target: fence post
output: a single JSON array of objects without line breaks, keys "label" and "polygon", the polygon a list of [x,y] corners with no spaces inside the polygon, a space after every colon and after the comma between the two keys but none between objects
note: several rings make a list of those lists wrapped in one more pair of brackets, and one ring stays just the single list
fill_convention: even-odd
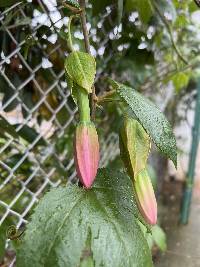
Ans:
[{"label": "fence post", "polygon": [[180,223],[183,224],[187,224],[188,222],[189,215],[191,202],[193,185],[195,173],[195,167],[197,152],[199,142],[200,134],[200,79],[198,80],[197,89],[197,94],[195,112],[194,119],[194,123],[192,131],[192,141],[190,154],[188,170],[186,180],[184,191],[181,204]]}]

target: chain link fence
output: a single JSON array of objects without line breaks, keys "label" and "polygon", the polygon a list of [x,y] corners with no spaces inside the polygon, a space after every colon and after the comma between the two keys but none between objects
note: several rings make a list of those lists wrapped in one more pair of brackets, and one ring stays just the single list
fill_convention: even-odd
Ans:
[{"label": "chain link fence", "polygon": [[[62,6],[57,6],[54,1],[37,1],[17,2],[12,6],[1,11],[0,16],[0,141],[0,225],[6,221],[19,227],[26,223],[35,204],[42,195],[51,187],[55,187],[62,183],[76,181],[76,176],[72,154],[72,141],[77,109],[70,95],[65,79],[63,64],[67,51],[65,38],[68,19],[68,13],[63,11]],[[114,132],[101,139],[101,166],[105,166],[118,155],[118,138]],[[109,39],[103,37],[99,52],[95,50],[96,58],[101,57]],[[100,77],[106,65],[112,57],[111,53],[108,58],[104,58],[104,64],[97,71],[96,80]],[[93,40],[99,41],[95,29],[90,29],[91,25],[89,23],[90,35]],[[109,10],[98,23],[102,26],[104,19],[109,15]],[[74,35],[79,37],[79,43],[82,37],[80,32],[75,31]],[[104,32],[104,28],[100,26],[99,31]]]}]

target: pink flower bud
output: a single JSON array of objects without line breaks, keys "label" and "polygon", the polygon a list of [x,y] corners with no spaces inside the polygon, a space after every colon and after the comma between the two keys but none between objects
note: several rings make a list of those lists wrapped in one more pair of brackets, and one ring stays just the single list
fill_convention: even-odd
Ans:
[{"label": "pink flower bud", "polygon": [[92,122],[88,122],[86,123],[82,122],[77,125],[77,126],[75,134],[74,147],[74,153],[75,163],[77,174],[79,178],[82,183],[86,188],[90,188],[92,185],[94,181],[97,172],[99,160],[99,146],[98,137],[95,126]]},{"label": "pink flower bud", "polygon": [[146,169],[145,169],[141,171],[133,182],[136,199],[138,207],[142,215],[146,222],[152,225],[156,224],[157,220],[157,204],[152,184]]}]

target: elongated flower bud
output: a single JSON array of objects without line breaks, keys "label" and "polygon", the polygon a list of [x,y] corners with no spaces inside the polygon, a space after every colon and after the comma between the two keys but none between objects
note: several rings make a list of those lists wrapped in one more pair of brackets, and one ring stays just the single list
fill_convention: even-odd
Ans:
[{"label": "elongated flower bud", "polygon": [[156,224],[157,218],[157,205],[151,181],[146,170],[146,164],[149,153],[150,147],[150,139],[148,135],[145,131],[142,126],[138,121],[134,119],[129,117],[125,117],[123,123],[120,133],[120,153],[128,174],[132,178],[134,188],[137,205],[142,215],[147,223],[152,224]]},{"label": "elongated flower bud", "polygon": [[138,173],[146,167],[146,162],[149,154],[150,146],[150,138],[141,125],[137,120],[131,118],[125,117],[123,123],[120,133],[120,153],[125,166],[129,175],[134,180]]},{"label": "elongated flower bud", "polygon": [[79,178],[82,183],[86,188],[90,188],[92,185],[94,181],[97,172],[99,160],[99,146],[98,137],[95,126],[92,122],[80,122],[77,126],[75,134],[74,147],[74,153],[75,163],[77,174]]},{"label": "elongated flower bud", "polygon": [[144,169],[144,170],[140,172],[136,178],[133,183],[135,195],[138,207],[142,215],[146,222],[152,225],[156,224],[157,220],[157,204],[152,184],[146,169]]}]

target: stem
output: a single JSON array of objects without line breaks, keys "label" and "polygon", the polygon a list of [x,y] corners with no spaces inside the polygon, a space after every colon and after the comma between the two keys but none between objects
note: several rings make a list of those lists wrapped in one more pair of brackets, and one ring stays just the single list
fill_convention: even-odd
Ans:
[{"label": "stem", "polygon": [[160,10],[155,0],[153,1],[152,2],[153,6],[156,11],[160,17],[162,21],[165,25],[169,33],[172,45],[178,57],[187,65],[188,65],[188,61],[185,58],[181,53],[174,40],[173,34],[171,26],[168,21],[167,21],[165,17]]},{"label": "stem", "polygon": [[113,90],[106,92],[97,98],[97,103],[99,103],[103,102],[109,98],[111,96],[116,93],[116,90]]},{"label": "stem", "polygon": [[[86,5],[85,0],[79,0],[80,7],[82,11],[80,15],[82,27],[83,35],[84,35],[84,39],[85,49],[87,53],[91,54],[90,51],[90,46],[89,37],[87,29],[86,18],[86,14],[85,9]],[[93,121],[95,119],[96,103],[96,96],[94,84],[92,88],[91,103],[91,117]]]},{"label": "stem", "polygon": [[82,29],[84,37],[85,48],[86,52],[90,54],[90,45],[88,31],[87,32],[86,18],[85,5],[86,7],[85,0],[79,0],[79,3],[82,11],[80,15],[81,19]]},{"label": "stem", "polygon": [[90,120],[90,111],[89,102],[88,93],[82,88],[78,86],[77,85],[78,95],[77,93],[78,99],[78,106],[80,118],[81,123],[82,122],[89,122]]},{"label": "stem", "polygon": [[75,16],[76,15],[71,15],[73,16],[70,16],[68,24],[68,40],[69,48],[72,50],[70,51],[74,51],[73,46],[71,34],[71,24],[72,20]]}]

